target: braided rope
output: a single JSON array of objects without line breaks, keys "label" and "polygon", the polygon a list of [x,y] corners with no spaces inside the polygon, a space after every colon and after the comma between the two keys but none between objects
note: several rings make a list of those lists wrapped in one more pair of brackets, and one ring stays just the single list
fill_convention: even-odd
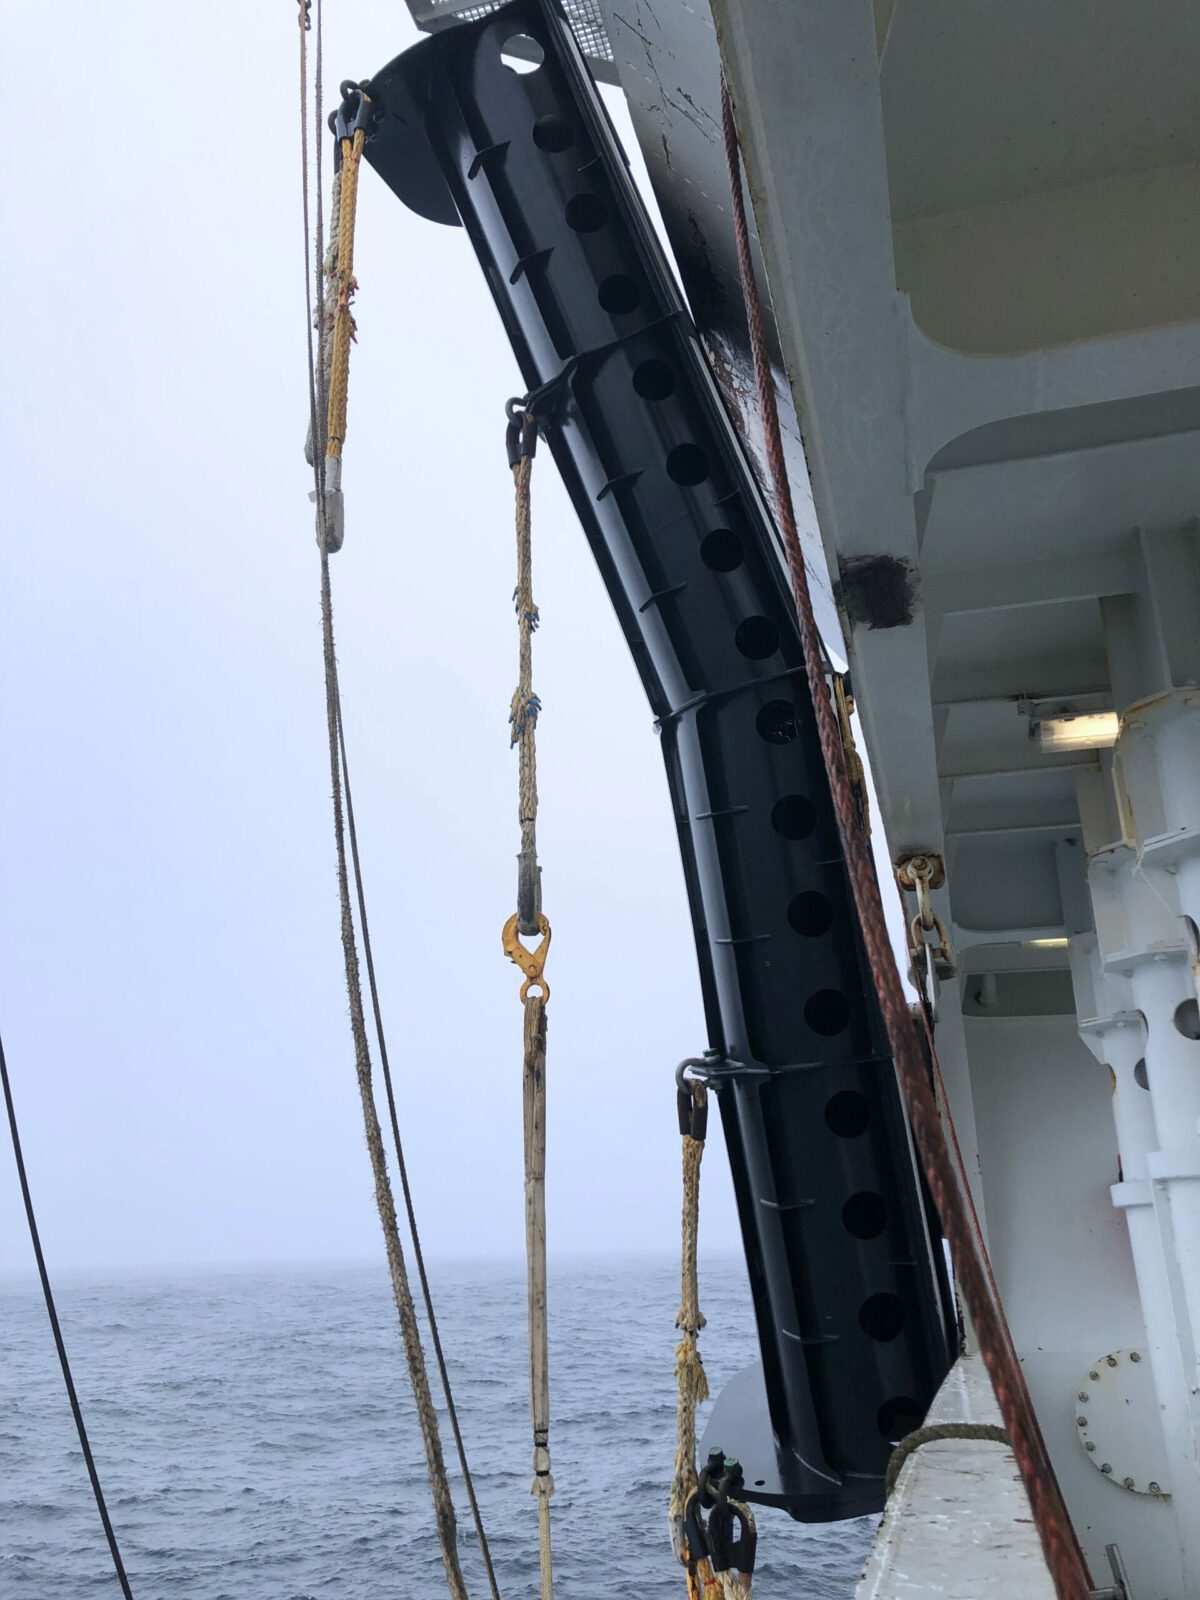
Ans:
[{"label": "braided rope", "polygon": [[530,1379],[530,1404],[533,1444],[531,1493],[536,1497],[539,1535],[539,1567],[542,1600],[553,1600],[553,1580],[550,1514],[550,1499],[555,1489],[549,1447],[549,1399],[545,1184],[546,1150],[546,995],[531,990],[524,1003],[523,1119],[524,1123],[527,1296]]},{"label": "braided rope", "polygon": [[[328,531],[326,452],[320,448],[328,414],[320,403],[327,394],[333,366],[321,273],[332,264],[334,244],[325,260],[321,210],[317,207],[316,278],[320,315],[314,316],[309,203],[306,9],[301,12],[301,133],[304,205],[309,397],[310,406],[308,459],[313,467],[320,547],[322,641],[341,935],[355,1065],[367,1144],[388,1266],[425,1454],[439,1542],[452,1600],[468,1600],[458,1556],[456,1519],[402,1245],[375,1099],[349,879],[346,826],[349,821],[365,948],[390,1104],[392,1095],[375,983],[346,762],[334,631],[329,554],[334,545]],[[334,191],[338,263],[351,264],[355,206],[335,179]],[[395,1119],[398,1157],[426,1304],[437,1337]],[[321,4],[318,0],[314,122],[319,131],[322,93]],[[345,357],[341,430],[344,437],[346,387],[350,331],[344,335]],[[494,1596],[496,1589],[482,1529],[476,1519]],[[321,140],[317,138],[317,189],[321,184]],[[452,1418],[453,1408],[439,1345],[438,1353]],[[356,135],[357,152],[361,156],[362,138]]]},{"label": "braided rope", "polygon": [[329,458],[340,458],[346,434],[350,346],[355,336],[356,326],[350,307],[357,284],[353,274],[354,239],[359,175],[366,131],[360,126],[351,138],[341,140],[342,157],[336,193],[338,226],[336,245],[331,241],[331,253],[336,249],[332,287],[335,283],[332,350],[329,357],[326,453]]},{"label": "braided rope", "polygon": [[[312,326],[317,331],[321,360],[320,395],[326,398],[330,391],[333,360],[333,338],[338,287],[337,280],[338,241],[341,208],[341,165],[335,168],[331,191],[330,211],[331,221],[330,239],[321,268],[323,283],[317,310],[311,317]],[[315,466],[318,457],[324,455],[323,443],[314,439],[314,419],[310,417],[304,457],[310,466]],[[317,422],[326,414],[323,408],[318,410]]]},{"label": "braided rope", "polygon": [[[550,1405],[549,1386],[545,1184],[546,1162],[546,1020],[547,986],[539,974],[524,983],[523,1100],[528,1327],[533,1476],[531,1491],[537,1504],[541,1600],[554,1600],[550,1502],[555,1489],[549,1446]],[[520,874],[518,884],[518,928],[526,918],[548,938],[548,924],[540,917],[539,872],[536,853],[536,724],[540,703],[532,689],[532,635],[539,621],[532,593],[532,532],[530,491],[534,424],[526,418],[530,440],[514,464],[517,577],[514,599],[518,622],[519,650],[518,684],[510,709],[510,741],[519,751],[518,806],[521,835]]]},{"label": "braided rope", "polygon": [[1090,1588],[1086,1565],[1054,1474],[1016,1353],[994,1291],[985,1247],[964,1203],[965,1173],[952,1162],[887,931],[874,869],[858,822],[846,758],[824,668],[787,474],[761,304],[754,275],[742,188],[740,153],[730,92],[722,74],[722,115],[739,265],[777,515],[797,611],[808,683],[858,918],[908,1116],[932,1197],[953,1255],[956,1273],[1023,1481],[1059,1600],[1087,1600]]},{"label": "braided rope", "polygon": [[885,1496],[890,1498],[906,1460],[925,1444],[948,1440],[980,1441],[995,1442],[1008,1445],[1010,1441],[1004,1429],[996,1424],[960,1422],[926,1424],[906,1436],[894,1449],[888,1463],[885,1480]]},{"label": "braided rope", "polygon": [[510,745],[518,747],[518,816],[520,828],[520,844],[518,882],[518,915],[520,931],[528,936],[537,932],[540,908],[540,877],[537,861],[536,825],[538,804],[536,752],[536,726],[541,703],[532,686],[532,636],[539,624],[539,613],[532,593],[531,455],[523,453],[513,466],[515,501],[516,563],[517,578],[513,596],[518,623],[519,647],[518,683],[510,704]]},{"label": "braided rope", "polygon": [[[680,1564],[689,1564],[683,1521],[689,1500],[697,1488],[696,1453],[696,1411],[709,1396],[709,1385],[698,1346],[698,1336],[706,1322],[699,1305],[697,1257],[700,1171],[705,1142],[686,1133],[682,1139],[682,1164],[683,1186],[682,1223],[681,1303],[675,1323],[681,1334],[675,1353],[675,1372],[677,1387],[677,1442],[668,1509],[668,1516],[673,1553]],[[690,1086],[700,1105],[707,1101],[707,1091],[701,1083]]]},{"label": "braided rope", "polygon": [[343,775],[348,836],[355,885],[366,972],[399,1178],[433,1353],[489,1589],[494,1600],[500,1600],[498,1584],[465,1445],[433,1300],[407,1167],[382,1012],[382,1005],[374,961],[343,726],[339,719],[339,748]]},{"label": "braided rope", "polygon": [[397,1216],[374,1096],[372,1065],[366,1027],[356,936],[350,896],[343,799],[343,775],[339,751],[340,697],[333,625],[328,551],[321,549],[321,610],[331,782],[334,816],[340,922],[355,1067],[376,1200],[399,1323],[424,1448],[439,1542],[452,1600],[468,1600],[458,1555],[456,1518],[447,1478],[439,1429],[397,1221]]}]

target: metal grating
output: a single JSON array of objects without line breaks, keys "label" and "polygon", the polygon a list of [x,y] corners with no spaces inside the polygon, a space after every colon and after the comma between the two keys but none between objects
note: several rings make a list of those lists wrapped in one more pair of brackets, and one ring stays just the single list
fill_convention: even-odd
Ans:
[{"label": "metal grating", "polygon": [[[616,82],[614,56],[606,31],[598,0],[559,0],[581,50],[589,62],[595,75],[603,81]],[[485,0],[481,3],[462,4],[462,0],[406,0],[416,25],[426,31],[437,31],[453,23],[474,21],[486,17],[505,0]]]}]

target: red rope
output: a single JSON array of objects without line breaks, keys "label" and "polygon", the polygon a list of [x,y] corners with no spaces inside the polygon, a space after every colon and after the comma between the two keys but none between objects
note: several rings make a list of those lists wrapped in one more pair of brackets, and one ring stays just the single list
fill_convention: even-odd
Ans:
[{"label": "red rope", "polygon": [[928,1184],[953,1256],[956,1275],[1025,1488],[1059,1600],[1088,1600],[1090,1585],[1086,1564],[1069,1518],[1000,1305],[982,1237],[963,1196],[970,1193],[959,1155],[958,1172],[950,1155],[913,1018],[906,1001],[886,925],[874,868],[859,826],[840,733],[825,671],[796,524],[783,448],[761,304],[753,271],[742,187],[739,147],[729,89],[722,75],[722,114],[740,272],[768,460],[775,491],[777,511],[799,623],[808,685],[832,793],[845,862],[893,1059]]}]

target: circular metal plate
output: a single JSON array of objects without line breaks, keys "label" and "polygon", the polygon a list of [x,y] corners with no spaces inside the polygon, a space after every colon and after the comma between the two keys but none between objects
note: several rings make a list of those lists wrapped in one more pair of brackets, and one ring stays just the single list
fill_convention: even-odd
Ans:
[{"label": "circular metal plate", "polygon": [[1076,1431],[1081,1445],[1094,1467],[1118,1486],[1139,1494],[1159,1496],[1169,1493],[1166,1452],[1158,1422],[1158,1404],[1149,1362],[1143,1351],[1124,1349],[1101,1355],[1080,1377],[1075,1398]]}]

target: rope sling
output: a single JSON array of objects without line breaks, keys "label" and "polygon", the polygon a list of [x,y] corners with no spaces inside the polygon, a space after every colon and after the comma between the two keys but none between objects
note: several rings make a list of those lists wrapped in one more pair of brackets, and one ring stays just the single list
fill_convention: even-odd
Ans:
[{"label": "rope sling", "polygon": [[[518,748],[518,812],[521,842],[518,864],[517,910],[502,929],[502,949],[525,975],[519,994],[524,1006],[522,1095],[523,1101],[528,1330],[534,1477],[530,1488],[537,1504],[541,1598],[553,1599],[550,1499],[554,1492],[549,1445],[549,1384],[545,1191],[546,1147],[546,1007],[550,993],[543,971],[550,944],[550,925],[541,911],[541,887],[536,845],[538,799],[536,773],[536,725],[541,706],[532,684],[532,637],[540,621],[532,590],[531,474],[537,439],[536,418],[508,404],[507,451],[514,479],[517,582],[513,595],[518,626],[518,683],[510,706],[510,747]],[[541,939],[532,951],[520,942],[521,933]]]}]

